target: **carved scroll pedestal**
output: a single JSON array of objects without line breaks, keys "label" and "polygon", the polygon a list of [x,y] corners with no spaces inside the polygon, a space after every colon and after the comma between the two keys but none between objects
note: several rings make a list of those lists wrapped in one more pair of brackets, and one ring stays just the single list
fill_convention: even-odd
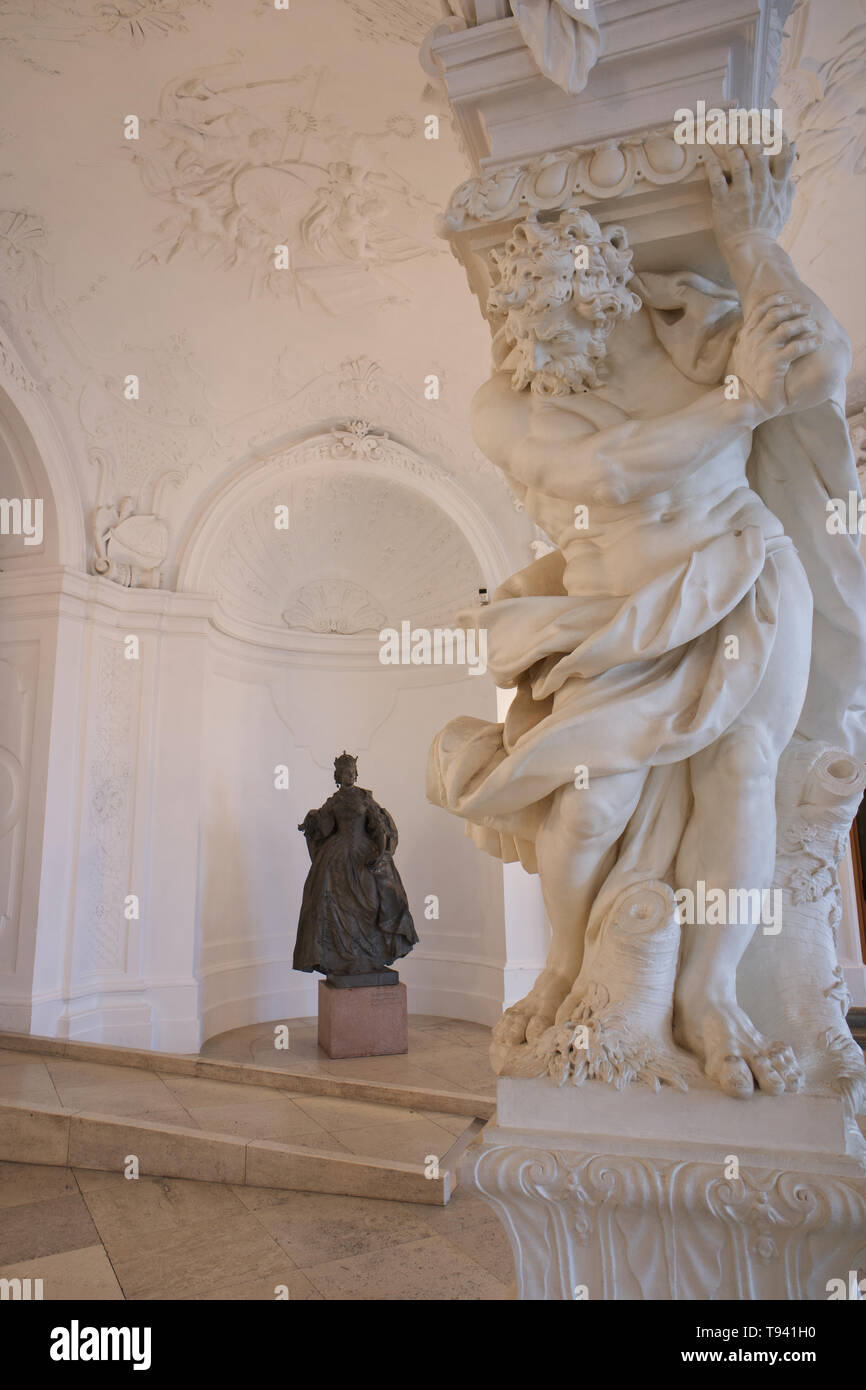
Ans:
[{"label": "carved scroll pedestal", "polygon": [[599,1081],[559,1090],[550,1079],[499,1079],[497,1123],[487,1127],[460,1164],[460,1180],[491,1205],[505,1225],[515,1258],[517,1299],[526,1300],[827,1300],[829,1280],[842,1280],[847,1290],[866,1274],[866,1143],[856,1125],[846,1120],[842,1101],[829,1094],[732,1100],[709,1088],[681,1093],[665,1086],[659,1093],[633,1086],[621,1093]]}]

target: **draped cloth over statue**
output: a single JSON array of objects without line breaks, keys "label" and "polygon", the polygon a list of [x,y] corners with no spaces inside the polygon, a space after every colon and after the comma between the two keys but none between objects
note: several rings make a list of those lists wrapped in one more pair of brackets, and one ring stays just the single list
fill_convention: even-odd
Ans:
[{"label": "draped cloth over statue", "polygon": [[[563,90],[573,95],[585,89],[589,75],[599,58],[602,46],[601,33],[594,0],[582,0],[579,5],[573,0],[510,0],[510,7],[524,41],[531,52],[541,72]],[[454,16],[470,26],[480,23],[477,0],[447,0],[447,7]]]},{"label": "draped cloth over statue", "polygon": [[[808,737],[856,748],[864,738],[864,658],[856,627],[866,596],[856,537],[827,534],[825,500],[859,490],[842,407],[834,402],[773,419],[754,431],[747,486],[706,494],[687,526],[664,527],[652,498],[624,505],[601,543],[627,547],[651,525],[664,562],[628,594],[599,592],[592,582],[591,547],[568,557],[555,550],[504,582],[487,607],[460,616],[487,628],[489,668],[498,686],[517,689],[503,725],[462,716],[450,722],[435,739],[428,764],[428,799],[467,820],[467,832],[487,852],[536,872],[534,838],[557,789],[572,782],[579,766],[593,779],[641,769],[649,770],[639,806],[620,844],[618,859],[592,911],[595,922],[620,890],[642,879],[667,876],[691,810],[687,759],[715,742],[735,721],[759,687],[772,650],[786,573],[805,568],[814,600],[811,677],[798,731]],[[731,293],[692,273],[635,277],[630,286],[640,293],[661,344],[684,376],[710,387],[721,384],[742,315]],[[737,638],[738,660],[729,660],[730,638]]]}]

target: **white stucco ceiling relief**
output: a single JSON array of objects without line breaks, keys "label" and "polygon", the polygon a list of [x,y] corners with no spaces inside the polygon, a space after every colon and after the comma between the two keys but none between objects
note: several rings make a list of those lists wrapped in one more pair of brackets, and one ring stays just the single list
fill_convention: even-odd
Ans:
[{"label": "white stucco ceiling relief", "polygon": [[[866,287],[856,242],[850,232],[863,221],[862,194],[858,179],[866,161],[866,107],[864,77],[866,70],[866,7],[834,7],[831,13],[817,0],[798,0],[786,30],[774,100],[784,111],[785,131],[797,143],[798,157],[793,171],[796,193],[792,216],[779,239],[798,264],[810,267],[813,276],[820,277],[821,293],[832,312],[845,324],[853,343],[854,365],[848,384],[848,410],[862,408],[866,400]],[[849,25],[858,8],[860,22]]]},{"label": "white stucco ceiling relief", "polygon": [[[127,587],[177,588],[182,558],[215,497],[244,470],[281,450],[360,420],[373,436],[387,436],[460,490],[501,540],[495,571],[528,563],[533,532],[496,471],[477,453],[468,432],[468,400],[487,372],[489,343],[469,300],[460,269],[435,231],[437,216],[467,168],[446,118],[430,140],[428,116],[444,108],[417,63],[417,44],[439,16],[438,0],[292,0],[288,11],[261,0],[122,0],[109,7],[85,0],[0,0],[0,61],[9,114],[0,125],[0,326],[55,424],[80,494],[89,569]],[[404,525],[419,526],[413,544],[394,543],[412,571],[385,579],[358,539],[350,562],[314,574],[300,549],[268,599],[267,621],[329,631],[334,623],[362,624],[400,599],[418,612],[439,612],[455,595],[424,591],[419,567],[434,560],[427,537],[456,524],[445,509],[436,520],[418,500],[407,510],[399,468],[383,478],[380,465],[375,486],[402,500]],[[497,582],[488,560],[458,526],[444,546],[455,588]],[[362,527],[365,518],[335,494],[317,513],[315,526]],[[363,458],[351,457],[345,474],[360,477]]]}]

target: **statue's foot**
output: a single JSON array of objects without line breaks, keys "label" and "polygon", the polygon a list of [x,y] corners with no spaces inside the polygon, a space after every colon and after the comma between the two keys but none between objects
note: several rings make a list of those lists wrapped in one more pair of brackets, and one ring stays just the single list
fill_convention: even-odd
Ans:
[{"label": "statue's foot", "polygon": [[508,1048],[534,1042],[553,1024],[559,1005],[571,987],[571,979],[549,968],[543,971],[526,997],[508,1008],[492,1031],[492,1045],[498,1048]]},{"label": "statue's foot", "polygon": [[554,1022],[557,1027],[562,1027],[571,1022],[574,1015],[585,996],[586,992],[585,987],[576,981],[571,987],[559,1006],[556,1013]]},{"label": "statue's foot", "polygon": [[674,1033],[677,1043],[698,1057],[703,1065],[706,1075],[716,1082],[724,1093],[734,1098],[747,1098],[756,1088],[770,1095],[799,1090],[804,1077],[790,1046],[777,1042],[769,1042],[759,1033],[743,1010],[737,1004],[712,1002],[697,998],[693,991],[688,1001],[677,995],[674,1014]]}]

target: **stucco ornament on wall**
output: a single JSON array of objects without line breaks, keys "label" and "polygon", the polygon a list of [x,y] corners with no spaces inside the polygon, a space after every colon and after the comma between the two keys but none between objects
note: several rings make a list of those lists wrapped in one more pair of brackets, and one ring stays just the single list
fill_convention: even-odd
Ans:
[{"label": "stucco ornament on wall", "polygon": [[837,184],[862,173],[866,164],[866,102],[863,95],[866,76],[866,23],[854,26],[828,58],[818,60],[808,50],[809,21],[813,14],[819,20],[819,12],[806,0],[792,15],[774,100],[784,111],[786,135],[797,143],[798,157],[792,176],[799,192],[793,219],[784,232],[784,245],[792,246],[812,208],[827,199],[828,184]]},{"label": "stucco ornament on wall", "polygon": [[[159,239],[139,256],[137,265],[164,264],[180,253],[192,253],[221,268],[246,267],[251,290],[308,304],[311,298],[328,312],[336,314],[407,298],[407,288],[390,270],[400,262],[443,253],[424,230],[434,205],[388,164],[381,141],[412,138],[418,127],[413,117],[392,116],[379,131],[353,131],[341,116],[316,111],[318,92],[326,72],[310,67],[274,81],[244,82],[238,65],[230,62],[174,78],[162,91],[159,116],[149,122],[149,140],[133,153],[147,190],[174,208],[174,215],[159,225]],[[335,145],[346,158],[328,157]]]},{"label": "stucco ornament on wall", "polygon": [[292,595],[282,616],[289,629],[304,629],[318,633],[350,635],[366,632],[377,632],[386,624],[386,613],[367,589],[358,583],[338,578],[331,578],[305,584]]},{"label": "stucco ornament on wall", "polygon": [[63,48],[94,37],[104,36],[138,46],[157,38],[188,31],[188,18],[194,10],[209,9],[211,0],[67,0],[15,0],[0,7],[0,43],[13,55],[44,71],[58,75],[58,69],[45,66],[62,58]]},{"label": "stucco ornament on wall", "polygon": [[160,577],[159,571],[167,552],[169,536],[168,527],[161,519],[151,514],[137,514],[132,497],[123,497],[118,502],[99,506],[94,514],[93,533],[94,554],[93,571],[125,587],[159,587]]},{"label": "stucco ornament on wall", "polygon": [[334,441],[331,451],[333,458],[371,458],[376,459],[382,457],[382,442],[388,438],[388,433],[379,434],[364,420],[352,420],[342,427],[332,429]]},{"label": "stucco ornament on wall", "polygon": [[[55,267],[47,252],[52,238],[40,215],[21,208],[0,210],[0,304],[13,341],[38,371],[38,380],[24,377],[21,364],[0,348],[0,370],[29,389],[39,390],[70,428],[92,469],[77,481],[85,494],[96,479],[92,495],[99,499],[128,492],[135,496],[137,508],[144,512],[160,510],[162,489],[179,484],[202,455],[215,456],[225,435],[220,432],[226,421],[226,410],[209,398],[204,380],[193,363],[183,332],[176,331],[155,345],[121,342],[120,355],[93,349],[76,329],[74,309],[100,293],[104,277],[96,276],[73,304],[59,298],[55,289]],[[117,362],[133,360],[140,376],[141,398],[132,405],[123,396],[124,379]]]},{"label": "stucco ornament on wall", "polygon": [[342,0],[343,5],[352,13],[355,34],[371,42],[402,42],[417,46],[421,43],[431,26],[442,16],[442,6],[439,0]]}]

